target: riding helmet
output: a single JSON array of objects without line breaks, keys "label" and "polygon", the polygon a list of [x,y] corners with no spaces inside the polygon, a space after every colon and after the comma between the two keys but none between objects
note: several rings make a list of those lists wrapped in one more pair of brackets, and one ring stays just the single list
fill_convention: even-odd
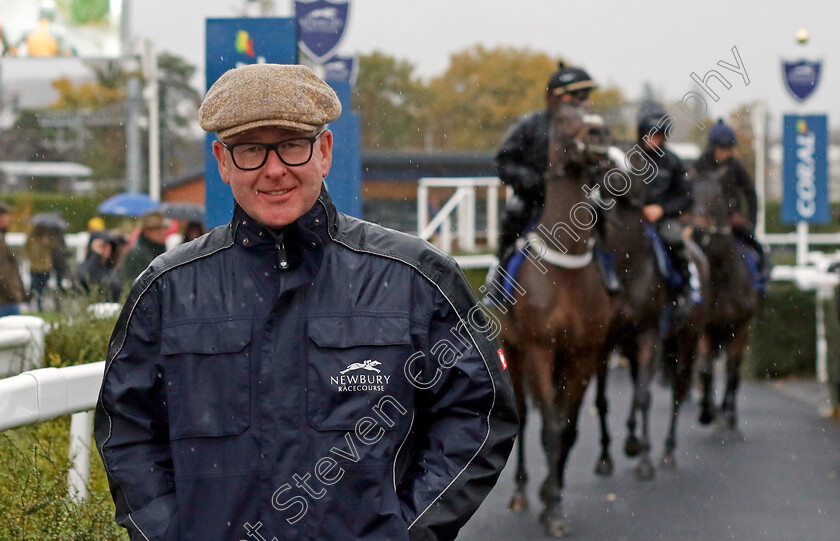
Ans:
[{"label": "riding helmet", "polygon": [[736,136],[734,130],[730,127],[723,123],[723,119],[719,119],[717,123],[710,128],[708,141],[710,146],[713,146],[725,148],[730,148],[736,146]]},{"label": "riding helmet", "polygon": [[637,118],[637,124],[638,136],[640,139],[651,132],[654,129],[660,126],[662,119],[668,115],[667,111],[658,103],[651,101],[646,101],[641,104],[639,114]]},{"label": "riding helmet", "polygon": [[547,93],[555,96],[559,96],[564,94],[581,90],[591,90],[597,88],[596,84],[592,79],[587,72],[582,69],[573,67],[566,67],[563,62],[559,62],[557,71],[550,76],[547,85]]}]

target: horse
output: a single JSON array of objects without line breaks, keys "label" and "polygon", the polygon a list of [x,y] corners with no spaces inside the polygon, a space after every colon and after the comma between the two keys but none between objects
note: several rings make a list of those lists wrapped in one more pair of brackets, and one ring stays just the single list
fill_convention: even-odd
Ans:
[{"label": "horse", "polygon": [[[661,465],[667,468],[675,467],[674,454],[679,411],[689,386],[695,354],[698,332],[705,313],[701,305],[692,306],[687,317],[668,327],[663,326],[666,304],[673,301],[667,283],[658,269],[655,251],[654,226],[644,217],[642,195],[645,188],[644,177],[653,170],[647,166],[639,150],[630,150],[619,167],[635,174],[627,176],[627,192],[613,198],[606,214],[608,227],[607,246],[616,264],[616,270],[622,282],[622,290],[613,300],[614,311],[597,375],[596,403],[601,431],[601,451],[594,473],[604,476],[612,474],[613,463],[609,450],[611,439],[607,423],[608,401],[606,392],[609,354],[614,350],[620,350],[629,361],[633,385],[631,407],[626,424],[628,431],[624,447],[626,456],[640,458],[634,473],[641,481],[654,478],[654,468],[650,458],[649,415],[651,400],[651,382],[658,366],[667,361],[672,369],[672,416]],[[695,246],[686,247],[689,258],[701,272],[700,276],[707,276],[706,260]],[[641,419],[641,431],[636,435],[637,417]]]},{"label": "horse", "polygon": [[524,460],[524,431],[527,411],[526,386],[542,416],[541,440],[549,470],[540,490],[540,497],[545,507],[540,517],[547,535],[559,538],[566,532],[566,524],[562,509],[562,493],[566,463],[577,436],[578,415],[589,382],[596,371],[611,315],[609,298],[599,270],[593,261],[592,229],[597,219],[583,189],[584,177],[575,160],[588,160],[577,135],[585,128],[584,120],[578,110],[561,105],[552,115],[549,133],[549,164],[546,174],[545,208],[536,230],[518,243],[519,252],[529,261],[523,262],[516,279],[522,297],[506,311],[500,314],[501,328],[500,337],[515,388],[521,421],[517,450],[516,488],[509,505],[512,511],[524,511],[529,507],[525,491],[528,478]]},{"label": "horse", "polygon": [[702,389],[699,422],[705,425],[711,424],[718,417],[714,404],[714,360],[724,353],[726,358],[726,386],[720,410],[728,434],[725,438],[737,441],[743,438],[737,427],[737,414],[736,401],[740,378],[740,368],[744,351],[750,335],[750,324],[759,307],[759,295],[753,284],[753,279],[729,223],[727,203],[719,179],[713,174],[698,175],[693,179],[695,202],[692,212],[693,235],[709,261],[710,272],[709,303],[709,314],[699,340],[699,373]]}]

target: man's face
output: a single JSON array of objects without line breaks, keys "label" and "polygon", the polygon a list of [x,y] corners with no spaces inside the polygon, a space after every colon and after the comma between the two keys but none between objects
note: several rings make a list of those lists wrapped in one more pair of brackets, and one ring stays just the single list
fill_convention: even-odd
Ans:
[{"label": "man's face", "polygon": [[[230,185],[235,199],[245,212],[254,219],[269,227],[278,228],[288,225],[310,210],[319,197],[322,181],[329,173],[332,157],[332,133],[327,129],[314,143],[311,159],[303,165],[289,166],[282,162],[274,151],[269,151],[265,164],[259,169],[248,171],[240,170],[234,163],[230,152],[218,141],[213,142],[213,150],[219,165],[219,172],[224,182]],[[275,127],[261,127],[232,136],[224,141],[227,145],[243,143],[274,143],[292,138],[316,135]]]},{"label": "man's face", "polygon": [[10,214],[8,213],[0,213],[0,229],[4,229],[8,228],[10,221]]}]

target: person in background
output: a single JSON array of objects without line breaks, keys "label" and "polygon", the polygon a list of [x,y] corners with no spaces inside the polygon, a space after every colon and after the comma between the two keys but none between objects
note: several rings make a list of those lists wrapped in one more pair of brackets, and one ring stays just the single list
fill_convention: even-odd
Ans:
[{"label": "person in background", "polygon": [[104,302],[119,302],[123,284],[122,278],[117,269],[117,264],[119,260],[119,256],[124,240],[120,234],[115,233],[105,237],[98,235],[92,241],[88,255],[84,261],[78,267],[76,275],[76,281],[81,289],[86,293],[101,296]]},{"label": "person in background", "polygon": [[693,166],[692,177],[708,174],[715,175],[723,191],[730,225],[734,235],[748,252],[751,262],[755,267],[755,275],[756,285],[760,292],[765,292],[770,270],[765,251],[755,235],[758,206],[754,182],[744,166],[735,155],[735,149],[737,142],[735,131],[721,119],[710,128],[707,148]]},{"label": "person in background", "polygon": [[184,229],[183,238],[183,242],[188,242],[196,239],[201,236],[205,233],[205,229],[203,223],[191,221],[187,223]]},{"label": "person in background", "polygon": [[30,265],[30,290],[35,301],[37,312],[43,312],[44,306],[43,301],[45,292],[53,267],[53,261],[52,257],[54,241],[54,237],[49,228],[36,224],[28,235],[24,246],[24,250]]},{"label": "person in background", "polygon": [[7,244],[5,238],[8,228],[11,215],[9,206],[0,201],[0,317],[20,314],[19,304],[25,301],[26,293],[20,276],[17,259]]},{"label": "person in background", "polygon": [[125,254],[120,266],[120,273],[124,284],[130,284],[142,273],[153,259],[166,251],[165,241],[168,234],[169,220],[165,218],[158,212],[151,212],[142,216],[141,221],[140,232],[135,243]]}]

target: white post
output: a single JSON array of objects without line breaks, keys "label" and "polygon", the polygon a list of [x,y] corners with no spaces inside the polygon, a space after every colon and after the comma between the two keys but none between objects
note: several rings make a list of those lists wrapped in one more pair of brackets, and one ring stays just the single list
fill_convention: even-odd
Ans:
[{"label": "white post", "polygon": [[833,298],[832,292],[833,288],[822,286],[817,288],[816,293],[816,374],[818,382],[824,384],[828,383],[828,369],[827,365],[828,351],[828,347],[826,335],[826,329],[824,309],[824,302]]},{"label": "white post", "polygon": [[160,201],[161,182],[160,167],[159,107],[158,84],[158,66],[155,46],[153,42],[147,39],[144,43],[143,58],[144,64],[143,68],[146,85],[144,92],[146,100],[148,113],[148,138],[149,154],[148,158],[149,176],[149,196],[156,201]]},{"label": "white post", "polygon": [[88,496],[88,485],[90,470],[90,446],[93,417],[92,410],[72,414],[70,432],[70,444],[68,456],[73,465],[68,473],[68,493],[71,500],[78,504],[86,500]]},{"label": "white post", "polygon": [[757,217],[755,227],[757,239],[762,241],[766,231],[766,211],[765,207],[766,201],[766,174],[765,170],[766,156],[766,113],[764,104],[758,101],[752,110],[752,116],[754,136],[755,166],[755,186],[757,198]]},{"label": "white post", "polygon": [[456,195],[460,195],[457,210],[457,228],[459,247],[460,250],[468,252],[474,251],[475,244],[474,209],[475,203],[474,188],[470,186],[462,186],[457,189]]},{"label": "white post", "polygon": [[451,219],[450,215],[447,215],[443,221],[441,225],[440,242],[440,247],[443,252],[449,254],[452,248]]},{"label": "white post", "polygon": [[498,245],[498,231],[499,227],[498,206],[498,187],[489,185],[486,189],[487,217],[486,230],[487,228],[487,243],[488,247],[491,251],[495,251]]},{"label": "white post", "polygon": [[796,262],[797,266],[805,266],[808,262],[808,249],[809,251],[808,240],[809,226],[807,222],[799,221],[797,225]]},{"label": "white post", "polygon": [[428,223],[429,219],[428,204],[429,188],[422,183],[418,186],[417,199],[417,213],[418,235],[420,235]]}]

